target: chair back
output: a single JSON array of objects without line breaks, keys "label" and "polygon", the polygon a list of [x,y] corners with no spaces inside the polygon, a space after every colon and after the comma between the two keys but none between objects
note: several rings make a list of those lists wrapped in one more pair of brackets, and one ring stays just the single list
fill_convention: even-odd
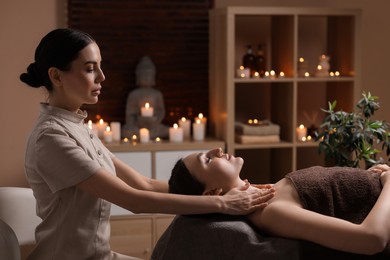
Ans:
[{"label": "chair back", "polygon": [[35,244],[35,229],[37,225],[42,221],[36,214],[36,202],[31,188],[13,187],[0,187],[0,219],[10,226],[16,235],[20,246],[21,245]]},{"label": "chair back", "polygon": [[0,259],[5,260],[20,260],[21,258],[19,244],[16,236],[12,228],[0,219]]}]

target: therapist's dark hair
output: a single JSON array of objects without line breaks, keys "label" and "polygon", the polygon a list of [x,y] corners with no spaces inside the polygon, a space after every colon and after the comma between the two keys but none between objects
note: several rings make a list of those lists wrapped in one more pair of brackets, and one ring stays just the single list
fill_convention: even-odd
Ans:
[{"label": "therapist's dark hair", "polygon": [[179,159],[176,163],[172,170],[171,176],[168,183],[169,185],[169,191],[170,193],[190,195],[202,195],[205,188],[204,184],[203,184],[193,177],[192,175],[184,163],[182,159]]},{"label": "therapist's dark hair", "polygon": [[71,62],[77,59],[80,51],[88,45],[95,41],[92,36],[84,32],[68,28],[62,28],[53,30],[43,37],[36,49],[35,53],[34,62],[27,67],[27,72],[20,75],[20,80],[32,87],[37,88],[44,86],[49,92],[53,89],[48,73],[49,68],[54,67],[60,70],[65,71],[69,70]]}]

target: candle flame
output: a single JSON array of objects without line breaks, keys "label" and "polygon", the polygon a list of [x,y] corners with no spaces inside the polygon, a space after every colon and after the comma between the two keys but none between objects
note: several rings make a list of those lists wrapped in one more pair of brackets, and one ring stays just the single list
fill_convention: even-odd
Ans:
[{"label": "candle flame", "polygon": [[178,128],[178,124],[175,123],[173,126],[176,130]]},{"label": "candle flame", "polygon": [[201,122],[200,118],[199,120],[198,118],[196,121],[196,124],[200,124]]},{"label": "candle flame", "polygon": [[203,118],[203,114],[201,113],[199,113],[198,118],[201,119]]},{"label": "candle flame", "polygon": [[150,106],[149,102],[146,102],[145,104],[145,108],[149,108]]},{"label": "candle flame", "polygon": [[303,57],[300,57],[299,60],[299,62],[304,62],[305,61]]},{"label": "candle flame", "polygon": [[110,126],[107,126],[106,128],[106,132],[110,132],[111,131]]},{"label": "candle flame", "polygon": [[104,124],[104,120],[102,118],[99,120],[99,124],[103,125]]},{"label": "candle flame", "polygon": [[304,129],[304,125],[302,124],[300,124],[299,127],[299,129]]},{"label": "candle flame", "polygon": [[187,118],[183,117],[182,116],[181,121],[185,122],[187,120],[185,119]]}]

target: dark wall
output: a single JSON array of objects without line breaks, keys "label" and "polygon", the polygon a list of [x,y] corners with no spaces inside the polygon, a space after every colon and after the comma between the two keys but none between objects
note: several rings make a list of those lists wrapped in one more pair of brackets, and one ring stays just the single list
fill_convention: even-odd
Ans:
[{"label": "dark wall", "polygon": [[149,0],[143,1],[127,0],[68,0],[68,21],[69,27],[82,30],[91,34],[96,40],[101,50],[103,62],[102,67],[106,77],[98,104],[85,106],[89,114],[89,118],[94,120],[98,114],[108,121],[125,121],[125,106],[128,93],[135,88],[135,68],[142,55],[148,55],[152,57],[157,69],[156,88],[162,91],[165,100],[166,112],[165,123],[170,125],[181,116],[194,117],[200,112],[208,116],[208,12],[212,5],[210,0],[163,0]]}]

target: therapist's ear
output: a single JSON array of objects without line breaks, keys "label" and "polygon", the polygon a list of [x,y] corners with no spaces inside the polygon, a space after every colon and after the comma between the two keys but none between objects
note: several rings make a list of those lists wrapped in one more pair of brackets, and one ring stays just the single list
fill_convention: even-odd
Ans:
[{"label": "therapist's ear", "polygon": [[204,194],[202,195],[220,195],[222,192],[222,188],[214,188],[216,189],[206,190],[202,193]]},{"label": "therapist's ear", "polygon": [[54,67],[50,67],[48,70],[48,74],[51,81],[53,85],[58,87],[61,86],[62,86],[61,78],[59,69],[58,69]]}]

